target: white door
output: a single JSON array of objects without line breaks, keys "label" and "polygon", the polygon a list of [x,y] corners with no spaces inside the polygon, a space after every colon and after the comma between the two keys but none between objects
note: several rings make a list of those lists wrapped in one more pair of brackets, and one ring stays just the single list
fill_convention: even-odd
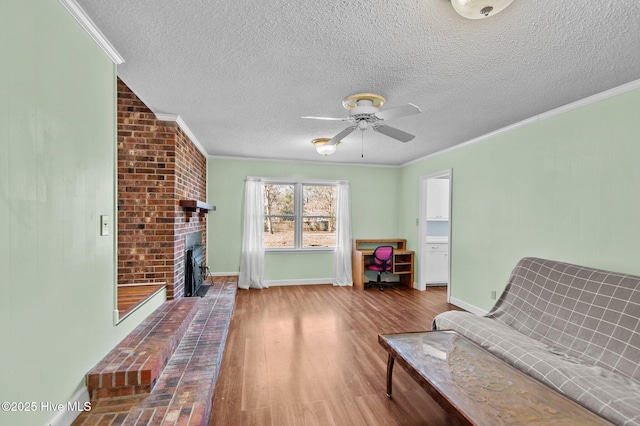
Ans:
[{"label": "white door", "polygon": [[420,243],[418,280],[416,288],[424,291],[428,285],[446,285],[448,289],[448,300],[450,293],[450,287],[451,243],[450,239],[452,224],[451,215],[452,169],[442,171],[420,177],[419,239]]}]

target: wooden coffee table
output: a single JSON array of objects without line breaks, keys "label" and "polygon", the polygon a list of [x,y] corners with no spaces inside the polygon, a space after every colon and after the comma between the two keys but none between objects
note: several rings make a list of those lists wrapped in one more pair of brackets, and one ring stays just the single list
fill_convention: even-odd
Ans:
[{"label": "wooden coffee table", "polygon": [[607,421],[503,361],[463,336],[453,331],[431,331],[421,332],[379,335],[377,340],[389,353],[387,367],[387,396],[391,399],[393,363],[398,362],[421,387],[449,414],[453,424],[492,425],[534,424],[543,425],[553,424],[562,425],[572,424],[587,425],[610,425]]}]

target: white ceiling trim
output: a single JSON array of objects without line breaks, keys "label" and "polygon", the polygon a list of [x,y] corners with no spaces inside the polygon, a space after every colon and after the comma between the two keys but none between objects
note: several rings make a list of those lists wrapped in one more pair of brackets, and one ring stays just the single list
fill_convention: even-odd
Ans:
[{"label": "white ceiling trim", "polygon": [[205,149],[191,130],[184,121],[180,115],[161,113],[155,113],[156,119],[163,121],[169,121],[176,122],[180,128],[187,136],[201,153],[206,157],[209,156]]},{"label": "white ceiling trim", "polygon": [[404,165],[390,165],[370,163],[356,163],[334,162],[325,162],[306,160],[278,159],[254,157],[228,156],[212,155],[208,155],[208,158],[212,159],[229,160],[248,161],[269,162],[284,163],[307,164],[319,166],[342,166],[351,167],[355,166],[362,167],[389,168],[400,168]]},{"label": "white ceiling trim", "polygon": [[276,162],[295,163],[305,163],[317,165],[348,166],[374,167],[387,168],[400,168],[449,152],[477,143],[542,120],[554,117],[579,108],[613,97],[633,90],[640,89],[640,80],[636,80],[605,91],[534,116],[470,140],[442,150],[410,161],[399,165],[386,165],[354,163],[325,162],[290,160],[270,159],[247,157],[224,156],[208,155],[207,158],[249,161]]},{"label": "white ceiling trim", "polygon": [[[462,19],[445,0],[368,0],[319,2],[311,0],[259,2],[195,0],[189,1],[65,0],[77,3],[127,60],[116,68],[118,75],[152,111],[179,114],[187,122],[210,155],[298,160],[324,164],[402,165],[589,96],[640,79],[640,55],[629,53],[640,51],[640,31],[629,30],[640,27],[640,0],[597,1],[590,8],[577,8],[558,0],[518,1],[493,18],[482,20]],[[369,135],[366,156],[362,159],[357,135],[351,134],[332,157],[319,156],[308,141],[321,136],[333,136],[344,128],[337,123],[303,120],[300,116],[348,117],[339,101],[347,95],[362,92],[378,93],[388,100],[383,111],[410,102],[420,107],[424,114],[396,122],[400,130],[416,135],[415,142],[401,145],[390,142],[384,134]],[[270,143],[255,143],[256,135],[266,135]]]},{"label": "white ceiling trim", "polygon": [[117,65],[125,62],[123,57],[122,57],[80,6],[79,6],[75,0],[58,0],[106,54],[113,63]]},{"label": "white ceiling trim", "polygon": [[401,165],[399,167],[407,166],[424,160],[433,157],[465,147],[494,137],[539,121],[554,117],[585,106],[640,88],[640,80],[636,80],[605,91],[551,110],[523,120],[489,133],[459,144],[431,154],[412,160]]}]

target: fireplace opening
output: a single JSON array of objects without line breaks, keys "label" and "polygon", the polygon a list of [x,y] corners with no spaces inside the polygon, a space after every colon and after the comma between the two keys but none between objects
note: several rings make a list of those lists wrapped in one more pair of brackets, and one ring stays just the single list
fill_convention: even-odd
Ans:
[{"label": "fireplace opening", "polygon": [[204,252],[204,246],[202,243],[202,232],[196,232],[186,236],[185,241],[186,250],[185,255],[185,278],[184,293],[185,297],[191,297],[198,296],[204,280],[207,275],[208,269],[205,265]]}]

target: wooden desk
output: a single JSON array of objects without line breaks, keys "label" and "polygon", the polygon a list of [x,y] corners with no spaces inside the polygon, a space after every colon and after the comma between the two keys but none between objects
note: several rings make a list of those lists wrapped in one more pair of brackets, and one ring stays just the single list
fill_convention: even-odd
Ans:
[{"label": "wooden desk", "polygon": [[364,273],[366,269],[366,265],[373,263],[373,252],[376,246],[389,245],[394,246],[394,258],[391,272],[399,276],[400,280],[399,284],[413,289],[414,277],[414,252],[406,250],[406,239],[359,239],[357,240],[352,240],[352,276],[354,288],[364,289]]},{"label": "wooden desk", "polygon": [[387,396],[391,399],[394,360],[398,362],[409,374],[450,416],[451,424],[468,425],[511,425],[515,424],[558,425],[610,425],[609,422],[508,364],[461,335],[453,331],[432,331],[378,335],[379,344],[388,351],[387,376]]}]

